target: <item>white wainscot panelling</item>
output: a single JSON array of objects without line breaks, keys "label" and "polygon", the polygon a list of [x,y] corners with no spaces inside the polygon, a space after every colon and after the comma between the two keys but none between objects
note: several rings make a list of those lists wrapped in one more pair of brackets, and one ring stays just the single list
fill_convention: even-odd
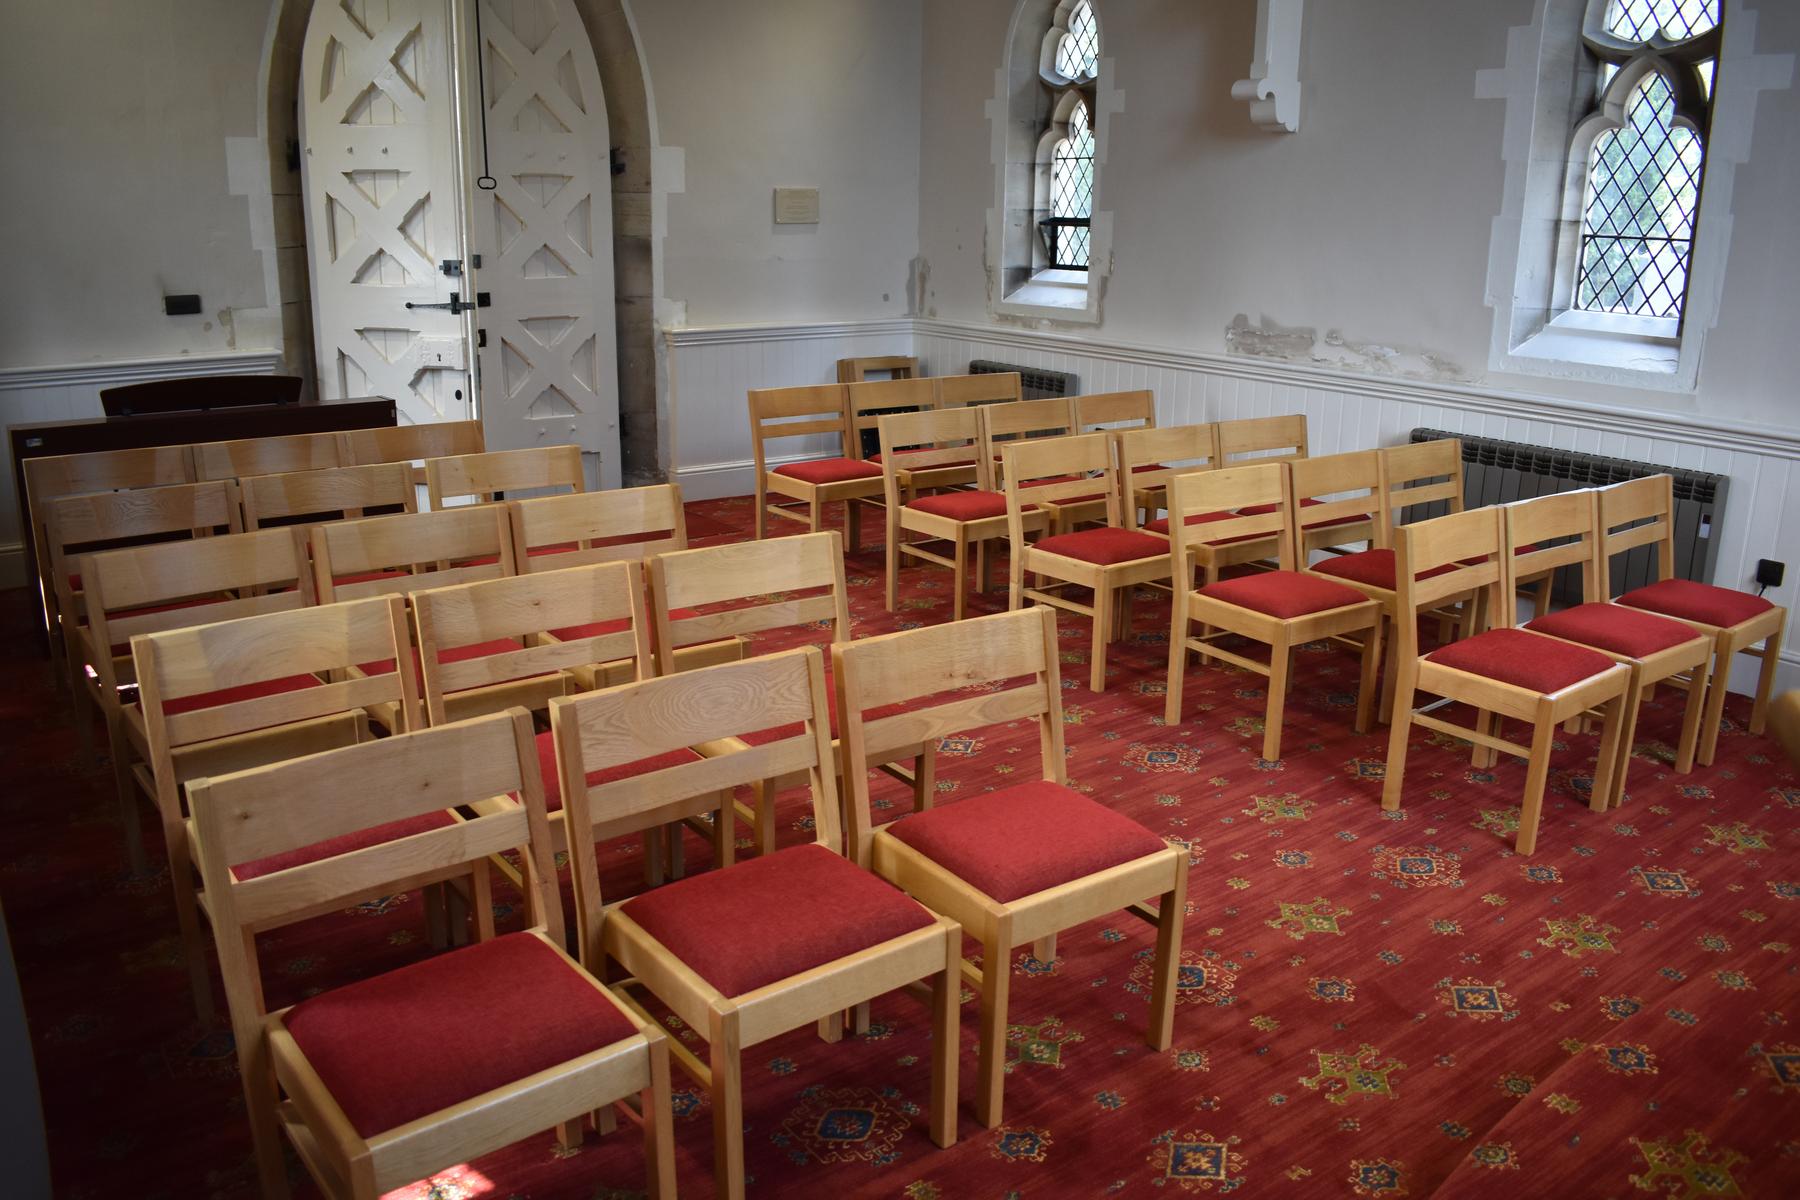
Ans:
[{"label": "white wainscot panelling", "polygon": [[[777,326],[742,326],[677,329],[666,331],[672,473],[687,498],[699,499],[750,494],[754,485],[746,393],[751,389],[833,383],[837,379],[836,365],[839,358],[912,354],[912,320],[904,319]],[[837,452],[833,439],[824,436],[773,443],[770,448],[772,461],[807,459]]]},{"label": "white wainscot panelling", "polygon": [[[0,369],[0,426],[103,416],[99,393],[106,388],[153,380],[208,375],[245,374],[272,374],[280,368],[281,351],[269,350],[40,367]],[[21,498],[13,494],[11,461],[7,461],[7,484],[0,488],[0,587],[22,586],[27,578],[20,545]]]}]

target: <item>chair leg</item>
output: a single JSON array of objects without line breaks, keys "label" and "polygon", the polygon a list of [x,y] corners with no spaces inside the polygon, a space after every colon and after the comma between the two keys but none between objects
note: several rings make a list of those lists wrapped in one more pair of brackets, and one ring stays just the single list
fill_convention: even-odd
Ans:
[{"label": "chair leg", "polygon": [[1114,641],[1128,641],[1131,630],[1136,589],[1135,585],[1127,585],[1119,590],[1119,600],[1116,606],[1115,628]]},{"label": "chair leg", "polygon": [[1185,611],[1185,597],[1178,590],[1171,598],[1171,626],[1165,696],[1165,725],[1172,727],[1180,723],[1187,656],[1186,635],[1188,622]]},{"label": "chair leg", "polygon": [[754,534],[756,540],[763,540],[767,535],[767,524],[768,520],[767,505],[767,494],[759,478],[754,494],[755,516]]},{"label": "chair leg", "polygon": [[845,507],[847,540],[846,553],[858,553],[861,549],[862,510],[863,506],[858,498],[851,498],[844,501]]},{"label": "chair leg", "polygon": [[1548,705],[1541,705],[1534,722],[1525,789],[1522,799],[1519,828],[1514,848],[1519,855],[1529,856],[1534,852],[1541,814],[1542,802],[1550,765],[1552,741],[1556,732],[1556,722],[1550,718]]},{"label": "chair leg", "polygon": [[1046,964],[1052,963],[1057,958],[1057,933],[1053,932],[1033,941],[1032,953],[1033,957]]},{"label": "chair leg", "polygon": [[1106,661],[1106,652],[1113,612],[1114,595],[1111,587],[1103,580],[1094,588],[1093,602],[1094,606],[1090,668],[1090,690],[1097,693],[1105,691]]},{"label": "chair leg", "polygon": [[659,886],[664,882],[667,853],[665,840],[666,836],[666,827],[658,826],[643,831],[641,835],[643,854],[643,870],[645,885],[649,887]]},{"label": "chair leg", "polygon": [[[107,716],[109,751],[118,803],[118,809],[129,867],[132,875],[143,875],[147,870],[147,860],[143,844],[137,782],[130,767],[130,742],[125,729],[123,713],[109,712]],[[80,716],[85,727],[87,715],[78,695],[78,705],[82,710]]]},{"label": "chair leg", "polygon": [[714,1170],[716,1195],[722,1200],[744,1200],[745,1182],[741,1061],[737,1012],[721,1013],[715,1010],[710,1015],[709,1042],[714,1135]]},{"label": "chair leg", "polygon": [[1390,725],[1389,748],[1385,766],[1383,791],[1381,805],[1386,812],[1400,809],[1404,786],[1404,778],[1413,707],[1415,669],[1409,664],[1402,672],[1393,696],[1393,713]]},{"label": "chair leg", "polygon": [[1766,719],[1779,660],[1784,630],[1778,629],[1767,636],[1761,656],[1762,664],[1748,729],[1755,735],[1762,735],[1766,728]]},{"label": "chair leg", "polygon": [[1284,635],[1271,645],[1270,667],[1268,679],[1262,758],[1270,762],[1279,761],[1280,757],[1285,702],[1292,658],[1291,649]]},{"label": "chair leg", "polygon": [[1173,887],[1160,898],[1149,1024],[1146,1040],[1150,1047],[1160,1052],[1168,1049],[1171,1043],[1180,963],[1180,954],[1185,911],[1188,867],[1185,858],[1177,864]]},{"label": "chair leg", "polygon": [[[1498,753],[1493,748],[1477,741],[1471,741],[1471,767],[1478,770],[1484,770],[1493,767],[1497,763]],[[1476,709],[1472,730],[1479,735],[1489,737],[1496,736],[1496,716],[1490,709]]]},{"label": "chair leg", "polygon": [[1010,919],[1003,919],[984,944],[983,951],[976,1107],[978,1120],[986,1128],[996,1128],[1003,1118],[1004,1078],[1010,981]]},{"label": "chair leg", "polygon": [[[920,751],[914,758],[913,804],[915,812],[922,812],[932,807],[935,802],[937,741],[933,739],[921,745]],[[844,788],[844,795],[848,797],[849,788]]]},{"label": "chair leg", "polygon": [[1381,706],[1379,720],[1384,724],[1392,722],[1396,707],[1396,692],[1399,670],[1399,632],[1393,618],[1384,617],[1384,644],[1386,648],[1382,662]]},{"label": "chair leg", "polygon": [[897,608],[898,577],[901,560],[899,549],[901,537],[901,532],[896,521],[890,520],[888,524],[886,543],[884,548],[886,564],[885,605],[887,611],[892,612]]},{"label": "chair leg", "polygon": [[775,780],[765,780],[753,785],[755,822],[753,834],[755,848],[759,857],[774,852],[776,840],[775,819]]},{"label": "chair leg", "polygon": [[480,943],[490,940],[495,936],[494,912],[492,897],[491,869],[487,861],[483,860],[474,864],[471,871],[469,907],[474,939]]},{"label": "chair leg", "polygon": [[1354,722],[1355,733],[1364,734],[1369,733],[1376,706],[1385,647],[1382,638],[1383,620],[1378,616],[1371,628],[1366,631],[1360,661],[1359,687]]},{"label": "chair leg", "polygon": [[179,930],[197,1017],[203,1024],[213,1020],[215,1010],[205,936],[201,928],[194,876],[185,829],[178,810],[172,815],[167,809],[180,803],[172,799],[167,807],[159,802],[167,851]]},{"label": "chair leg", "polygon": [[1703,661],[1691,668],[1675,767],[1676,774],[1689,774],[1694,766],[1696,748],[1707,692],[1708,678],[1707,661]]},{"label": "chair leg", "polygon": [[1591,811],[1600,812],[1622,805],[1624,797],[1624,784],[1630,758],[1637,714],[1638,692],[1637,680],[1633,679],[1624,693],[1607,702],[1602,709],[1603,731],[1592,781],[1589,806]]},{"label": "chair leg", "polygon": [[239,1035],[238,1056],[259,1181],[263,1200],[286,1200],[290,1193],[278,1113],[279,1090],[272,1063],[268,1059],[266,1046],[260,1036],[248,1038]]},{"label": "chair leg", "polygon": [[967,555],[968,547],[965,533],[959,529],[952,543],[953,572],[953,620],[958,621],[964,619],[966,606],[967,578]]},{"label": "chair leg", "polygon": [[991,565],[994,557],[988,551],[988,539],[982,538],[975,542],[975,565],[974,569],[978,590],[985,595],[991,590]]},{"label": "chair leg", "polygon": [[1732,652],[1722,631],[1716,637],[1705,710],[1702,720],[1698,758],[1701,766],[1711,766],[1715,758],[1730,671]]},{"label": "chair leg", "polygon": [[640,1106],[647,1173],[647,1196],[659,1200],[676,1200],[676,1182],[672,1122],[670,1062],[666,1039],[660,1038],[650,1045],[651,1071],[651,1086],[640,1093]]},{"label": "chair leg", "polygon": [[667,863],[668,879],[679,880],[685,876],[685,859],[684,826],[680,821],[670,822],[665,828],[667,845]]},{"label": "chair leg", "polygon": [[728,791],[718,796],[719,806],[714,815],[712,842],[715,868],[727,867],[733,864],[735,853],[735,819],[732,795]]},{"label": "chair leg", "polygon": [[815,494],[808,502],[808,532],[819,532],[824,528],[823,517],[823,505]]},{"label": "chair leg", "polygon": [[[961,929],[950,929],[945,938],[946,968],[931,979],[932,1041],[930,1132],[933,1144],[946,1149],[955,1143],[957,1135],[958,1068],[960,1056],[960,973]],[[866,1016],[866,1004],[858,1008]]]},{"label": "chair leg", "polygon": [[1547,575],[1530,588],[1533,621],[1539,619],[1548,613],[1550,606],[1553,576]]}]

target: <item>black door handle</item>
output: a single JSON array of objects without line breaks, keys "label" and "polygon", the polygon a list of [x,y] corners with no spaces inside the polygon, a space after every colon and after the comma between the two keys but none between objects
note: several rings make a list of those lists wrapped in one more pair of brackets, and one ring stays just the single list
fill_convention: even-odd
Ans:
[{"label": "black door handle", "polygon": [[458,292],[452,291],[448,303],[421,303],[407,302],[404,307],[409,310],[421,309],[448,310],[452,316],[477,308],[491,306],[490,292],[477,292],[473,302],[462,301]]}]

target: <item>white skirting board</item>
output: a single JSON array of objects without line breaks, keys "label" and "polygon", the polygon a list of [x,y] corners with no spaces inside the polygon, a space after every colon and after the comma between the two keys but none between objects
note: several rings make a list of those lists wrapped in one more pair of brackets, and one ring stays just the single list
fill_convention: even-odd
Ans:
[{"label": "white skirting board", "polygon": [[[1149,387],[1157,396],[1160,422],[1171,424],[1299,412],[1308,416],[1312,451],[1321,454],[1403,443],[1413,427],[1424,426],[1714,472],[1732,479],[1720,528],[1715,583],[1751,589],[1756,560],[1767,557],[1790,563],[1789,582],[1771,598],[1791,608],[1777,689],[1800,686],[1800,630],[1792,615],[1800,569],[1800,431],[1720,422],[1702,423],[1686,414],[1629,410],[1541,395],[1360,374],[1249,357],[1114,343],[1030,330],[933,320],[886,319],[877,321],[667,330],[673,475],[691,499],[749,494],[753,485],[745,392],[750,388],[831,382],[839,356],[914,353],[926,375],[962,373],[971,359],[985,358],[1074,373],[1085,393]],[[1741,656],[1732,677],[1733,690],[1750,691],[1755,663]],[[804,446],[780,449],[805,458]]]},{"label": "white skirting board", "polygon": [[[175,356],[51,366],[0,369],[0,426],[103,416],[99,393],[105,388],[153,380],[207,375],[272,374],[280,369],[283,354],[278,348],[217,354]],[[7,483],[0,487],[0,587],[22,586],[29,576],[20,540],[21,498],[14,495],[10,457],[6,465]]]}]

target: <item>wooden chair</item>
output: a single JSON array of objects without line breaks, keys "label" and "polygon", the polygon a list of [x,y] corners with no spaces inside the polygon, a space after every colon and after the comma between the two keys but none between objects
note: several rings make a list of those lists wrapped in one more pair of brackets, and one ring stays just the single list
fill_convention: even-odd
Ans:
[{"label": "wooden chair", "polygon": [[503,577],[515,573],[512,531],[505,508],[497,506],[460,506],[439,511],[415,512],[322,523],[309,528],[313,575],[320,604],[380,595],[403,595],[409,592]]},{"label": "wooden chair", "polygon": [[[1176,473],[1216,468],[1218,457],[1216,424],[1124,429],[1111,435],[1121,494],[1121,515],[1128,529],[1157,521],[1156,513],[1166,507],[1167,480]],[[1166,535],[1166,521],[1161,528]]]},{"label": "wooden chair", "polygon": [[[866,449],[869,434],[876,433],[879,419],[887,414],[927,412],[938,408],[939,381],[935,379],[897,379],[848,384],[846,388],[854,452],[861,455]],[[975,484],[977,477],[975,465],[976,450],[972,447],[957,461],[939,461],[927,480],[916,482],[911,468],[914,449],[930,449],[897,442],[900,459],[896,464],[906,498],[910,500],[920,492]],[[878,465],[884,463],[885,454],[879,448],[866,459]],[[876,502],[865,499],[856,502],[867,505]]]},{"label": "wooden chair", "polygon": [[193,459],[188,446],[167,446],[28,458],[21,464],[24,483],[21,518],[29,523],[34,549],[34,569],[46,623],[46,633],[59,680],[72,664],[61,660],[64,650],[58,635],[63,622],[57,606],[56,578],[51,561],[51,543],[45,534],[46,506],[53,499],[80,494],[150,488],[194,482]]},{"label": "wooden chair", "polygon": [[[822,531],[822,506],[841,501],[846,505],[846,525],[851,551],[860,549],[861,512],[856,500],[881,495],[881,467],[862,458],[851,427],[844,384],[750,390],[748,400],[755,475],[755,536],[759,540],[768,536],[768,516],[773,515],[804,524],[810,533]],[[837,455],[769,466],[768,443],[798,437],[837,439]]]},{"label": "wooden chair", "polygon": [[937,408],[953,408],[1015,402],[1022,400],[1022,380],[1019,372],[993,372],[987,373],[933,377],[938,389]]},{"label": "wooden chair", "polygon": [[[933,1143],[948,1148],[956,1138],[961,929],[842,857],[841,815],[834,776],[823,665],[818,648],[804,648],[554,701],[551,710],[571,829],[590,827],[601,837],[625,823],[669,820],[688,800],[774,775],[803,773],[812,797],[813,837],[806,843],[650,890],[602,912],[595,858],[585,847],[571,855],[584,953],[591,964],[608,956],[708,1042],[708,1064],[678,1042],[670,1043],[676,1061],[711,1093],[716,1195],[733,1200],[745,1196],[743,1050],[815,1020],[827,1042],[840,1039],[844,1009],[927,979],[932,1026],[930,1129]],[[575,779],[770,727],[785,733],[756,747],[680,764],[589,791]],[[621,985],[626,1003],[639,1004]]]},{"label": "wooden chair", "polygon": [[895,355],[840,358],[837,362],[837,382],[847,384],[865,382],[869,372],[887,372],[890,379],[912,379],[918,374],[918,359],[914,356]]},{"label": "wooden chair", "polygon": [[982,456],[997,475],[993,486],[998,487],[1004,483],[1002,452],[1005,445],[1015,441],[1069,436],[1075,432],[1073,405],[1068,396],[980,405],[978,409],[982,423]]},{"label": "wooden chair", "polygon": [[[1165,539],[1121,526],[1116,476],[1108,434],[1094,433],[1051,439],[1024,439],[1004,445],[1003,467],[1009,540],[1009,609],[1018,609],[1027,599],[1086,616],[1093,622],[1089,688],[1097,693],[1105,689],[1106,645],[1130,630],[1132,592],[1138,584],[1170,579],[1169,545]],[[1026,540],[1028,508],[1043,508],[1090,500],[1097,491],[1105,505],[1105,526],[1062,532],[1031,542]],[[1092,589],[1091,603],[1084,603],[1060,591],[1070,586]],[[1026,587],[1027,571],[1051,578],[1049,586]]]},{"label": "wooden chair", "polygon": [[578,493],[588,490],[579,445],[557,445],[514,450],[473,453],[425,460],[425,476],[430,507],[436,511],[452,501],[494,502],[505,493],[565,488]]},{"label": "wooden chair", "polygon": [[[133,636],[255,614],[312,606],[315,596],[300,530],[271,529],[83,554],[76,562],[84,588],[87,623],[78,629],[74,667],[86,697],[104,718],[128,853],[135,870],[144,863],[133,764],[149,752],[140,721],[126,721],[126,714],[136,707],[135,674],[128,644]],[[90,719],[83,709],[76,719]]]},{"label": "wooden chair", "polygon": [[316,470],[346,465],[341,433],[309,433],[200,443],[191,448],[197,478],[203,480],[240,479],[246,476]]},{"label": "wooden chair", "polygon": [[1220,450],[1219,466],[1241,465],[1240,460],[1253,457],[1257,463],[1290,461],[1308,456],[1308,429],[1305,414],[1289,414],[1269,417],[1227,420],[1218,422]]},{"label": "wooden chair", "polygon": [[[953,620],[961,620],[965,613],[971,545],[975,548],[977,584],[983,592],[988,588],[986,541],[1008,538],[1005,495],[986,487],[915,496],[907,475],[930,474],[938,464],[965,464],[986,482],[992,473],[988,463],[973,461],[979,456],[980,424],[977,412],[965,407],[892,414],[881,418],[879,429],[886,510],[886,608],[891,612],[896,609],[900,567],[907,557],[950,568],[953,575]],[[1047,513],[1034,508],[1023,515],[1027,532],[1041,532],[1047,525]],[[949,557],[906,539],[909,533],[949,544]]]},{"label": "wooden chair", "polygon": [[[396,596],[276,612],[134,636],[132,652],[141,701],[125,713],[131,736],[144,746],[143,764],[133,769],[134,783],[153,799],[161,820],[181,938],[200,1019],[213,1015],[213,995],[199,919],[207,898],[195,895],[192,846],[183,803],[185,785],[195,779],[363,741],[367,731],[367,705],[396,704],[405,728],[420,728],[418,691],[407,672],[342,679],[350,664],[394,654],[406,642],[405,607]],[[232,862],[236,879],[282,871],[289,860],[255,856]],[[469,890],[480,902],[473,914],[478,924],[491,928],[485,876]],[[424,871],[411,887],[470,873],[460,869],[445,875]],[[341,906],[314,907],[299,915],[317,915]],[[455,817],[444,811],[436,822],[449,825]]]},{"label": "wooden chair", "polygon": [[[606,562],[644,563],[659,553],[688,549],[685,510],[677,484],[663,484],[509,502],[508,507],[521,574]],[[743,639],[729,636],[721,640],[679,648],[674,654],[677,671],[743,657]],[[593,668],[575,669],[584,691],[638,679],[635,662],[623,660]]]},{"label": "wooden chair", "polygon": [[486,451],[484,427],[479,420],[438,422],[352,430],[345,432],[345,460],[347,465],[363,465],[400,462],[420,464],[414,475],[415,483],[424,483],[423,461],[435,458],[480,454]]},{"label": "wooden chair", "polygon": [[[1294,647],[1325,638],[1363,633],[1361,680],[1355,718],[1356,732],[1367,731],[1380,660],[1379,607],[1359,592],[1335,582],[1297,571],[1295,516],[1286,463],[1275,462],[1175,475],[1168,484],[1171,538],[1175,578],[1186,583],[1193,578],[1191,547],[1206,538],[1274,537],[1278,548],[1278,568],[1214,582],[1176,596],[1172,608],[1165,722],[1172,727],[1180,722],[1188,651],[1264,675],[1268,679],[1262,758],[1272,763],[1280,760],[1285,705]],[[1267,664],[1216,644],[1232,634],[1270,646]],[[1194,516],[1207,516],[1238,510],[1216,521],[1191,522]],[[1198,637],[1189,630],[1191,621],[1203,626]]]},{"label": "wooden chair", "polygon": [[1312,552],[1359,543],[1369,550],[1385,544],[1387,533],[1380,451],[1364,450],[1318,457],[1297,458],[1289,461],[1289,472],[1300,528],[1297,561],[1304,568]]},{"label": "wooden chair", "polygon": [[[667,676],[685,670],[679,649],[732,636],[746,637],[753,649],[758,638],[783,630],[811,630],[829,623],[831,642],[849,641],[851,632],[841,539],[836,530],[764,542],[743,542],[664,554],[650,560],[651,606],[659,673]],[[759,854],[775,849],[775,795],[805,782],[799,771],[765,777],[751,805],[734,804],[735,812],[751,825]],[[934,791],[935,743],[923,743],[864,767],[881,769],[914,788],[914,806],[925,807]],[[783,729],[759,729],[744,735],[744,744],[758,747],[786,735]]]},{"label": "wooden chair", "polygon": [[[67,685],[71,696],[80,696],[84,681],[69,669],[80,665],[79,630],[85,615],[81,578],[74,565],[78,555],[111,543],[169,541],[240,531],[240,515],[235,485],[226,480],[63,496],[40,502],[43,517],[36,544],[39,551],[48,555],[48,576],[58,628],[52,639],[60,669],[56,677]],[[91,752],[88,721],[78,721],[84,759]]]},{"label": "wooden chair", "polygon": [[[1034,942],[1041,961],[1052,961],[1056,933],[1122,909],[1156,926],[1147,1044],[1160,1052],[1171,1045],[1189,856],[1130,819],[1066,786],[1056,624],[1051,610],[1036,608],[911,630],[832,647],[846,751],[850,757],[878,758],[894,745],[1018,721],[1032,721],[1039,735],[1040,777],[906,816],[875,829],[867,773],[852,774],[848,824],[856,860],[958,923],[982,945],[980,965],[961,963],[962,976],[981,998],[976,1115],[990,1129],[1002,1121],[1013,947]],[[1024,678],[1023,686],[993,690]]]},{"label": "wooden chair", "polygon": [[[198,859],[210,904],[264,1198],[286,1200],[283,1135],[327,1196],[365,1200],[557,1125],[565,1144],[578,1138],[584,1114],[618,1107],[642,1126],[650,1196],[670,1200],[676,1195],[667,1039],[655,1022],[638,1017],[563,952],[564,928],[528,717],[499,714],[195,782],[192,788]],[[533,928],[470,945],[267,1011],[252,931],[370,891],[402,892],[423,862],[470,870],[502,850],[515,850],[528,865],[526,892]],[[276,873],[241,879],[233,865],[249,861],[302,859]],[[437,822],[444,807],[480,802],[487,812],[455,823]]]},{"label": "wooden chair", "polygon": [[[1511,605],[1501,602],[1514,593],[1512,556],[1505,554],[1504,510],[1487,508],[1448,515],[1403,526],[1395,531],[1397,595],[1401,613],[1417,613],[1449,598],[1473,591],[1485,592],[1479,620],[1492,626],[1420,656],[1416,620],[1396,621],[1396,648],[1400,665],[1382,800],[1384,810],[1397,811],[1403,798],[1408,739],[1415,724],[1473,743],[1472,766],[1489,766],[1492,750],[1525,757],[1528,767],[1515,848],[1523,856],[1534,852],[1556,726],[1599,705],[1603,710],[1604,726],[1590,801],[1593,811],[1605,811],[1617,760],[1621,713],[1631,669],[1594,650],[1510,625]],[[1522,720],[1534,725],[1530,747],[1503,740],[1494,731],[1495,717]],[[1453,724],[1431,714],[1442,701],[1461,702],[1477,710],[1473,728]],[[1443,699],[1415,710],[1417,690]]]},{"label": "wooden chair", "polygon": [[1688,680],[1688,698],[1673,769],[1680,775],[1692,771],[1714,638],[1682,622],[1632,608],[1587,599],[1606,594],[1598,587],[1599,573],[1604,568],[1596,492],[1586,489],[1536,498],[1504,506],[1508,553],[1515,553],[1515,570],[1521,573],[1574,567],[1581,582],[1581,603],[1528,621],[1523,628],[1595,649],[1630,668],[1631,674],[1623,705],[1612,794],[1605,799],[1610,808],[1623,803],[1641,701],[1660,682],[1684,674]]},{"label": "wooden chair", "polygon": [[1141,390],[1079,395],[1072,398],[1075,431],[1083,433],[1102,431],[1119,432],[1130,429],[1149,429],[1157,426],[1154,393],[1145,389]]},{"label": "wooden chair", "polygon": [[292,524],[311,517],[312,522],[360,518],[370,509],[412,513],[418,509],[411,468],[405,463],[359,465],[244,477],[239,485],[246,529],[255,530],[267,523]]},{"label": "wooden chair", "polygon": [[1778,668],[1788,609],[1753,594],[1674,577],[1673,514],[1673,480],[1665,474],[1617,484],[1599,490],[1599,521],[1604,541],[1604,559],[1609,565],[1617,555],[1640,545],[1655,545],[1657,582],[1623,593],[1615,603],[1681,620],[1715,639],[1710,682],[1697,759],[1709,767],[1714,761],[1732,661],[1740,652],[1762,660],[1749,723],[1751,734],[1764,733],[1771,693]]}]

